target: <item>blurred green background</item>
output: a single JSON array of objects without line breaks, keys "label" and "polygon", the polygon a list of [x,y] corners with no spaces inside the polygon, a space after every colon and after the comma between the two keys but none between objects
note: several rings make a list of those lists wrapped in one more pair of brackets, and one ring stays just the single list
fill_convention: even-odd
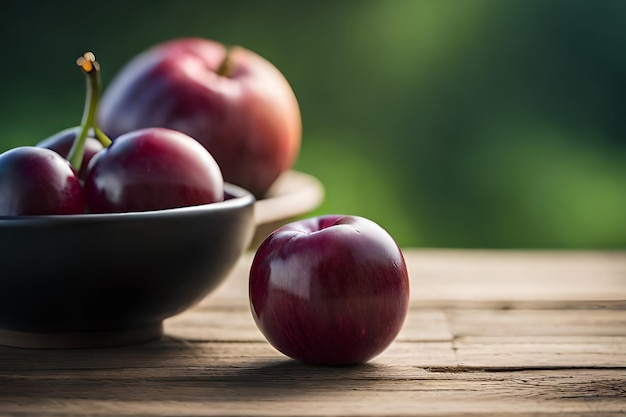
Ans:
[{"label": "blurred green background", "polygon": [[85,83],[73,60],[86,50],[94,51],[103,67],[104,86],[129,59],[153,44],[181,36],[199,36],[248,47],[274,63],[288,78],[300,102],[303,119],[303,146],[295,168],[317,176],[326,185],[326,201],[314,214],[335,212],[364,215],[385,227],[402,246],[513,248],[626,248],[626,62],[626,1],[526,0],[474,0],[204,1],[131,1],[65,2],[3,1],[0,14],[1,53],[0,58],[0,152],[16,145],[33,144],[57,131],[80,123]]}]

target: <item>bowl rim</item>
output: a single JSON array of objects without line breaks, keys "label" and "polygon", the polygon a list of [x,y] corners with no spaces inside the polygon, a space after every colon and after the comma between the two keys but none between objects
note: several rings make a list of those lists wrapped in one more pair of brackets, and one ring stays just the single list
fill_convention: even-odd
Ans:
[{"label": "bowl rim", "polygon": [[115,213],[87,213],[64,215],[35,215],[13,216],[0,216],[0,228],[3,225],[14,225],[19,224],[23,225],[56,222],[60,223],[62,222],[101,221],[109,219],[115,220],[139,218],[139,219],[162,218],[197,213],[217,212],[239,208],[254,205],[256,200],[252,193],[242,187],[229,183],[224,182],[224,188],[225,200],[217,202],[197,205],[155,210]]},{"label": "bowl rim", "polygon": [[316,177],[310,174],[301,171],[289,170],[279,176],[268,192],[266,198],[259,199],[256,204],[255,217],[255,222],[259,225],[271,224],[285,220],[293,219],[317,209],[323,201],[325,196],[324,187],[320,180]]}]

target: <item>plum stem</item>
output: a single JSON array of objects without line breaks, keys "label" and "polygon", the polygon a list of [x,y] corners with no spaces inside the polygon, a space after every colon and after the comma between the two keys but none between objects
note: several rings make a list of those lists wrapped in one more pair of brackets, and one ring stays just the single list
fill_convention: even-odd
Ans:
[{"label": "plum stem", "polygon": [[231,75],[234,68],[234,64],[232,56],[233,47],[227,47],[225,55],[219,67],[216,72],[218,75],[230,78]]},{"label": "plum stem", "polygon": [[82,163],[86,139],[90,128],[94,129],[96,138],[106,147],[111,144],[111,140],[99,129],[95,125],[95,118],[99,102],[99,97],[101,88],[100,73],[100,66],[92,52],[87,52],[76,60],[76,63],[86,75],[86,96],[80,131],[76,138],[68,155],[68,160],[75,170],[79,171]]},{"label": "plum stem", "polygon": [[95,125],[95,121],[94,120],[93,127],[96,139],[98,139],[105,148],[109,146],[112,142],[112,141],[100,128]]}]

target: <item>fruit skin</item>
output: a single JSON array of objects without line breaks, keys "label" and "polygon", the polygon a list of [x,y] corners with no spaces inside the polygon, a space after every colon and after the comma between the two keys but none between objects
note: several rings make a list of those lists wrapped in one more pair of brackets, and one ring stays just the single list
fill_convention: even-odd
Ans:
[{"label": "fruit skin", "polygon": [[[79,126],[65,129],[39,142],[36,146],[50,149],[58,153],[63,157],[67,159],[71,148],[76,138],[80,131],[81,127]],[[83,180],[86,178],[88,163],[96,153],[100,151],[104,148],[100,141],[93,137],[87,137],[86,139],[82,163],[78,173],[79,179]]]},{"label": "fruit skin", "polygon": [[409,280],[403,254],[391,236],[377,224],[363,217],[343,215],[327,215],[293,222],[278,229],[268,236],[256,251],[250,271],[249,294],[252,315],[259,329],[274,347],[286,355],[305,362],[327,365],[342,365],[366,362],[385,350],[399,333],[407,314],[409,299]]},{"label": "fruit skin", "polygon": [[148,128],[130,132],[117,138],[111,145],[95,155],[90,162],[84,185],[85,199],[90,213],[100,213],[146,211],[213,203],[224,200],[224,183],[219,167],[211,155],[197,142],[183,133],[163,128]]},{"label": "fruit skin", "polygon": [[292,167],[297,157],[301,142],[301,115],[294,92],[283,75],[275,66],[259,55],[242,47],[232,47],[224,76],[217,73],[227,54],[227,48],[219,42],[201,38],[178,38],[152,47],[136,56],[114,77],[102,97],[98,114],[98,124],[103,131],[113,138],[131,130],[153,126],[165,127],[184,132],[198,141],[209,150],[220,166],[225,181],[241,186],[261,198],[282,172]]},{"label": "fruit skin", "polygon": [[79,179],[68,161],[52,150],[44,148],[29,146],[22,146],[5,151],[0,156],[0,216],[46,215],[67,215],[84,213],[85,209],[83,193]]}]

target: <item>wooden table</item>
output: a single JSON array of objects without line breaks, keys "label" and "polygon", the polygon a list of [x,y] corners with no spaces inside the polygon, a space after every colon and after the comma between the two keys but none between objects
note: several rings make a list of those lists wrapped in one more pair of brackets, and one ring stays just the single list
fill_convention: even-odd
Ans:
[{"label": "wooden table", "polygon": [[247,273],[251,256],[243,257],[225,284],[196,307],[165,322],[165,339],[123,348],[72,350],[38,350],[0,348],[0,416],[158,415],[349,415],[528,416],[532,415],[605,416],[626,413],[626,252],[467,251],[406,249],[412,284],[411,310],[400,336],[385,352],[366,365],[338,368],[309,366],[288,359],[273,349],[256,329],[247,302]]}]

